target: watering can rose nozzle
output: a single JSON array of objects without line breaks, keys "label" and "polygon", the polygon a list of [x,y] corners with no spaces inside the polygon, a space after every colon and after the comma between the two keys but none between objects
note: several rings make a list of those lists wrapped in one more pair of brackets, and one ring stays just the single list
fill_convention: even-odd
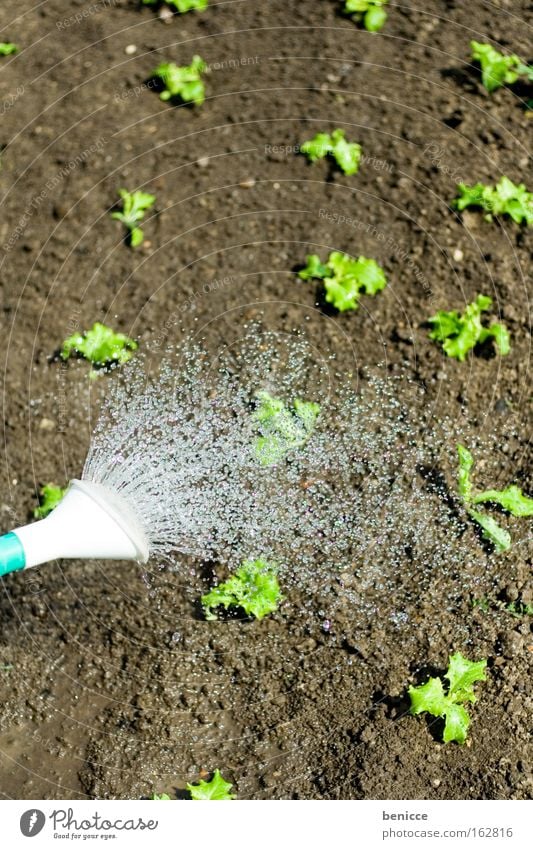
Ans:
[{"label": "watering can rose nozzle", "polygon": [[134,560],[141,563],[147,562],[149,555],[149,545],[139,520],[124,498],[101,484],[83,480],[72,480],[63,498],[54,510],[44,519],[24,526],[0,537],[0,576],[59,558]]}]

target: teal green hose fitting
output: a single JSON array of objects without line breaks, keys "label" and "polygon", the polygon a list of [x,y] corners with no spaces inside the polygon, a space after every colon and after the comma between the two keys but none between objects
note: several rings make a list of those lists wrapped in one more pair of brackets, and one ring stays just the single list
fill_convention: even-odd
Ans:
[{"label": "teal green hose fitting", "polygon": [[11,532],[0,537],[0,576],[3,576],[11,572],[24,569],[26,564],[26,558],[24,549],[16,533]]}]

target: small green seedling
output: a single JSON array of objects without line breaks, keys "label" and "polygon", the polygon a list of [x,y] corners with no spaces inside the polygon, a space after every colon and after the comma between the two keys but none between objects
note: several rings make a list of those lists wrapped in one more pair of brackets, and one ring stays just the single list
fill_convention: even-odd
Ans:
[{"label": "small green seedling", "polygon": [[448,357],[457,359],[463,362],[469,352],[489,339],[493,339],[499,353],[503,356],[508,354],[510,350],[510,338],[507,328],[502,324],[495,322],[486,327],[481,324],[481,314],[489,309],[492,304],[492,300],[489,296],[478,295],[475,301],[467,306],[462,315],[454,311],[439,311],[427,321],[433,326],[428,338],[441,343],[444,351]]},{"label": "small green seedling", "polygon": [[177,13],[185,13],[191,10],[195,10],[202,11],[206,9],[208,5],[208,0],[143,0],[143,5],[152,5],[157,6],[162,5],[166,5],[174,8]]},{"label": "small green seedling", "polygon": [[331,253],[326,263],[322,263],[317,255],[307,255],[307,266],[299,272],[299,277],[304,280],[315,278],[323,280],[326,293],[325,298],[333,307],[341,312],[357,309],[361,292],[372,296],[384,289],[387,284],[387,279],[384,271],[376,261],[362,256],[356,259],[336,251]]},{"label": "small green seedling", "polygon": [[66,488],[62,488],[51,483],[50,483],[43,486],[39,492],[39,506],[32,511],[35,519],[44,519],[59,503],[62,499],[66,491]]},{"label": "small green seedling", "polygon": [[18,45],[13,43],[0,43],[0,56],[6,56],[17,53],[19,49]]},{"label": "small green seedling", "polygon": [[153,793],[150,798],[150,800],[159,800],[157,801],[166,800],[171,800],[170,796],[166,794],[161,794],[159,795],[155,793]]},{"label": "small green seedling", "polygon": [[[117,333],[107,326],[97,322],[92,328],[84,333],[76,333],[65,340],[60,353],[62,360],[68,360],[72,355],[77,355],[89,361],[95,369],[104,369],[116,364],[122,365],[129,361],[138,347],[137,342],[121,333]],[[95,376],[98,371],[92,370],[91,376]]]},{"label": "small green seedling", "polygon": [[470,517],[482,528],[483,538],[491,542],[497,551],[501,552],[509,549],[511,544],[511,536],[507,531],[500,527],[493,517],[474,509],[473,505],[489,503],[498,505],[515,517],[522,518],[533,517],[533,498],[524,495],[519,487],[512,485],[503,490],[490,489],[474,494],[470,476],[474,463],[472,453],[462,445],[458,445],[459,468],[458,483],[458,489],[460,497],[465,506]]},{"label": "small green seedling", "polygon": [[352,15],[357,22],[362,22],[366,30],[370,32],[376,32],[382,29],[387,19],[387,13],[383,7],[388,3],[388,0],[345,0],[345,4],[344,13]]},{"label": "small green seedling", "polygon": [[533,193],[529,192],[523,183],[517,185],[504,175],[495,186],[490,186],[480,183],[470,186],[460,182],[457,187],[459,195],[453,202],[453,206],[460,211],[470,207],[480,208],[486,212],[485,219],[492,222],[493,216],[507,215],[517,224],[533,225]]},{"label": "small green seedling", "polygon": [[483,84],[489,93],[504,85],[511,85],[522,78],[530,82],[533,81],[533,66],[528,66],[515,54],[504,55],[487,43],[480,43],[476,41],[471,41],[472,59],[480,63]]},{"label": "small green seedling", "polygon": [[212,611],[218,607],[243,609],[247,615],[259,619],[277,610],[279,604],[283,599],[277,578],[277,567],[273,564],[259,559],[254,561],[245,561],[239,569],[226,581],[213,589],[202,597],[202,603],[207,620],[214,620],[218,617]]},{"label": "small green seedling", "polygon": [[193,800],[232,800],[236,797],[229,792],[232,788],[232,784],[225,781],[221,775],[220,771],[216,769],[210,782],[202,780],[197,785],[187,784],[187,789],[190,793]]},{"label": "small green seedling", "polygon": [[517,619],[525,617],[533,616],[533,605],[520,601],[507,602],[497,599],[491,599],[484,597],[478,599],[474,598],[472,601],[472,609],[481,609],[484,613],[488,613],[491,609],[505,612]]},{"label": "small green seedling", "polygon": [[186,66],[179,66],[174,63],[163,63],[158,66],[153,73],[154,78],[161,80],[165,88],[160,94],[160,100],[167,101],[177,98],[186,103],[190,102],[200,106],[205,101],[205,87],[201,76],[208,68],[201,56],[195,55],[190,65]]},{"label": "small green seedling", "polygon": [[473,687],[474,683],[486,680],[485,671],[487,660],[483,659],[477,662],[471,662],[460,653],[450,655],[448,669],[444,676],[449,681],[446,695],[441,678],[430,678],[427,683],[418,687],[409,687],[409,694],[411,701],[410,714],[415,715],[426,712],[433,716],[445,719],[443,738],[444,743],[455,741],[462,744],[466,741],[470,718],[463,704],[469,702],[473,703],[477,701]]},{"label": "small green seedling", "polygon": [[111,217],[122,222],[127,229],[128,233],[128,242],[131,247],[137,247],[141,245],[144,238],[144,234],[141,228],[137,226],[139,222],[143,220],[145,214],[153,205],[156,199],[154,195],[139,191],[129,192],[125,189],[120,189],[119,194],[123,203],[123,209],[112,213]]},{"label": "small green seedling", "polygon": [[299,399],[295,399],[291,406],[287,405],[283,400],[272,396],[267,391],[259,391],[256,396],[258,404],[253,414],[254,420],[258,423],[261,435],[257,439],[255,445],[255,452],[260,464],[266,466],[274,464],[282,460],[291,450],[303,447],[309,438],[315,426],[320,410],[320,405],[316,403]]},{"label": "small green seedling", "polygon": [[307,156],[311,163],[331,155],[343,173],[350,176],[358,172],[362,151],[361,145],[346,141],[344,130],[336,129],[331,134],[325,133],[319,133],[312,139],[300,145],[300,152]]}]

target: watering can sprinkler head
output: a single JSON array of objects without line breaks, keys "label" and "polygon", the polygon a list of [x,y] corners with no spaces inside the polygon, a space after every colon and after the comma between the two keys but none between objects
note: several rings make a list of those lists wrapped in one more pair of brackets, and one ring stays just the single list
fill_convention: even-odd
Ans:
[{"label": "watering can sprinkler head", "polygon": [[0,538],[0,576],[10,572],[34,566],[57,558],[134,560],[141,563],[147,562],[149,555],[148,542],[138,519],[125,500],[115,492],[100,484],[83,480],[73,480],[60,503],[46,518],[22,527]]}]

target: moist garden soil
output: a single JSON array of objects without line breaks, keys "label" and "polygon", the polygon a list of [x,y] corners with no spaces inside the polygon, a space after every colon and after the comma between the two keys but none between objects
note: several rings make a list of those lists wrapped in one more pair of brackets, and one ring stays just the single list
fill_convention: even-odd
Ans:
[{"label": "moist garden soil", "polygon": [[[425,389],[425,400],[496,444],[479,471],[485,485],[518,482],[530,493],[530,234],[511,223],[489,223],[475,210],[459,217],[449,208],[458,181],[494,183],[502,174],[533,184],[528,149],[533,124],[520,87],[487,95],[468,60],[470,39],[493,40],[530,61],[531,2],[443,2],[392,4],[383,33],[369,34],[341,15],[337,0],[211,2],[208,11],[161,21],[153,9],[122,0],[102,4],[21,1],[1,12],[3,39],[19,43],[20,55],[0,60],[3,213],[0,219],[4,414],[1,515],[3,532],[29,521],[39,485],[79,477],[102,395],[112,374],[91,381],[83,361],[63,366],[54,356],[64,337],[99,320],[136,337],[147,352],[194,334],[212,351],[238,337],[244,323],[254,318],[282,333],[304,328],[319,357],[335,357],[335,369],[358,376],[380,363],[387,372],[405,374]],[[176,571],[119,563],[61,561],[2,579],[0,610],[0,792],[7,798],[146,798],[153,790],[183,797],[185,785],[219,767],[240,798],[517,798],[531,798],[531,619],[508,606],[531,603],[531,549],[523,523],[513,523],[516,543],[505,556],[489,555],[470,527],[471,565],[482,607],[462,580],[463,564],[457,563],[452,589],[423,588],[411,569],[411,610],[402,627],[379,611],[363,616],[344,598],[333,568],[331,598],[311,585],[294,587],[276,614],[261,621],[204,622],[197,601],[218,564],[179,563]],[[408,716],[407,686],[445,670],[449,652],[488,658],[488,681],[481,685],[466,746],[439,743],[439,724]],[[377,298],[363,297],[359,312],[335,315],[316,305],[316,292],[293,274],[308,253],[334,249],[377,258],[391,283]],[[446,358],[427,338],[426,319],[438,309],[461,308],[481,291],[494,297],[494,310],[513,335],[511,355],[501,359],[488,348],[462,364]],[[202,108],[168,106],[147,83],[156,64],[166,59],[186,64],[196,52],[212,67]],[[362,145],[366,158],[358,175],[347,178],[322,161],[312,166],[292,148],[321,130],[338,127]],[[157,195],[156,215],[146,220],[144,246],[134,252],[121,241],[121,226],[108,215],[120,189],[141,187]],[[456,472],[444,469],[450,487]]]}]

